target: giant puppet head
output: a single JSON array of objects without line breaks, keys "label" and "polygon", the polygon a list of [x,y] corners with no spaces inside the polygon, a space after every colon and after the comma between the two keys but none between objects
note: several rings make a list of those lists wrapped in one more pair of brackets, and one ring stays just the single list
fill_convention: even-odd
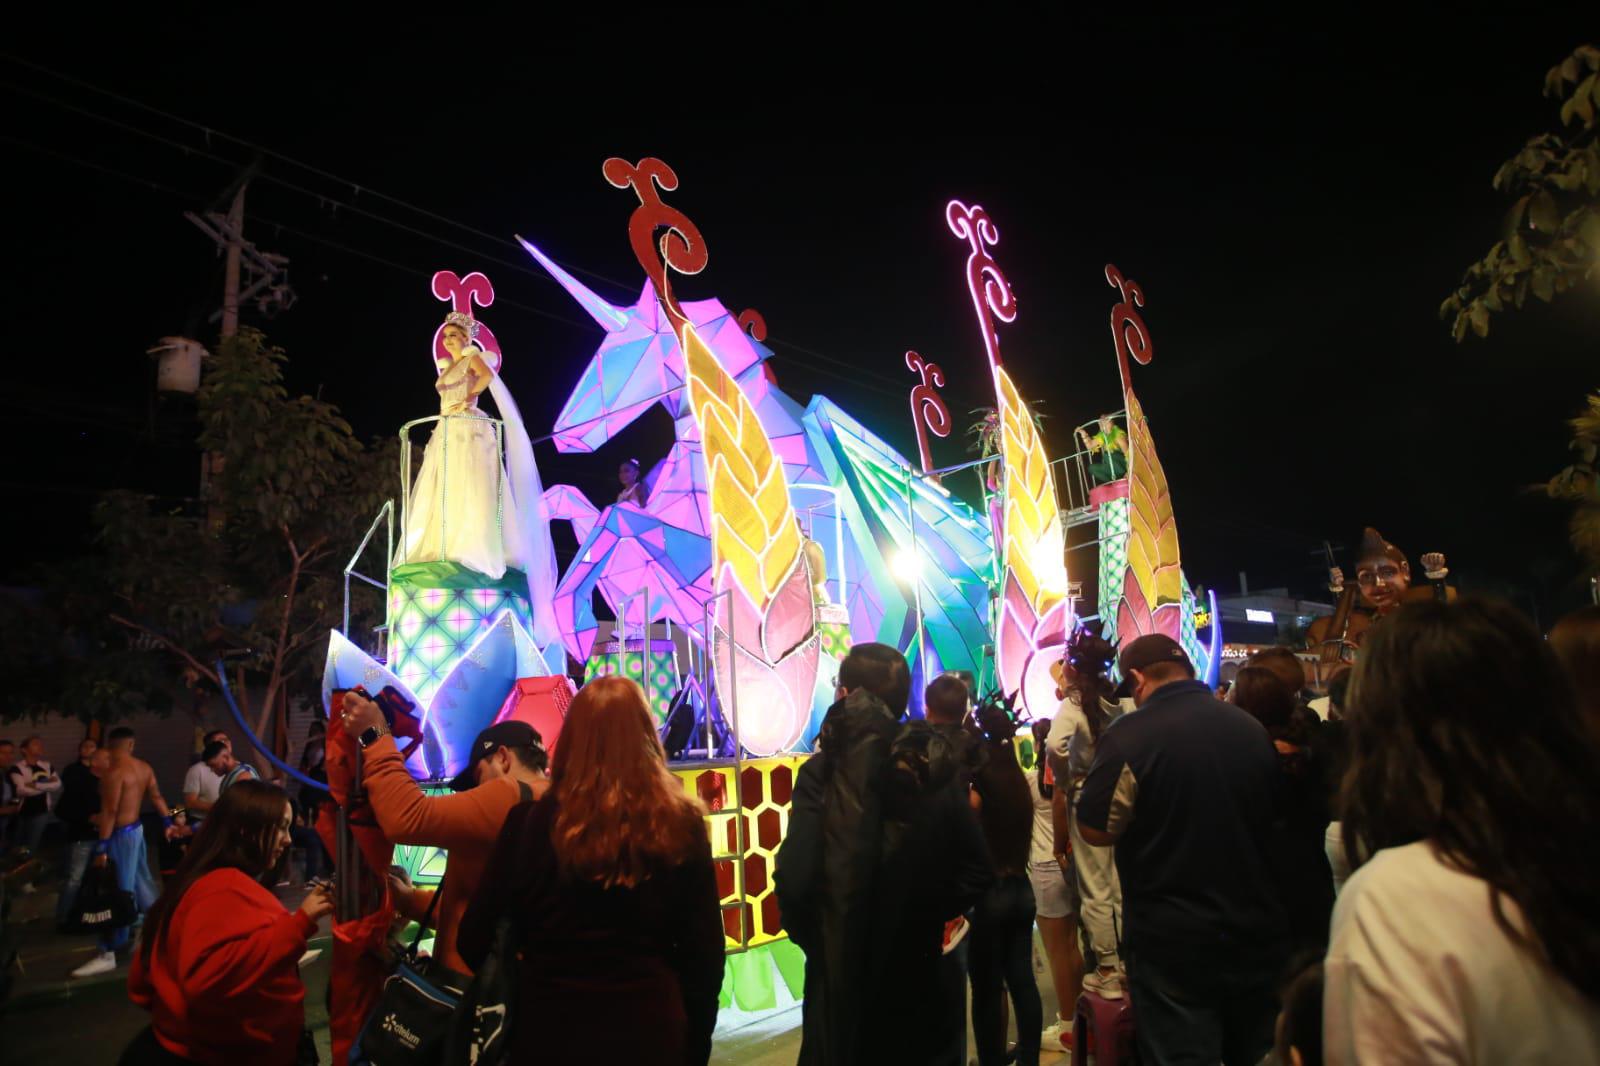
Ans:
[{"label": "giant puppet head", "polygon": [[1384,539],[1375,529],[1369,527],[1364,530],[1356,567],[1356,578],[1362,603],[1380,615],[1397,608],[1404,599],[1411,582],[1411,573],[1406,556],[1395,546]]}]

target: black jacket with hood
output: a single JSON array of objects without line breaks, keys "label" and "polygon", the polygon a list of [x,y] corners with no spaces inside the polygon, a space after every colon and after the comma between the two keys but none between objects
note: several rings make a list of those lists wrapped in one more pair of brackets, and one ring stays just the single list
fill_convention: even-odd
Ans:
[{"label": "black jacket with hood", "polygon": [[[968,800],[964,768],[972,755],[959,739],[919,721],[901,723],[875,695],[858,689],[829,709],[819,736],[818,751],[797,773],[788,831],[777,855],[774,883],[787,932],[807,956],[801,1065],[842,1066],[883,1061],[932,1062],[941,1053],[939,1028],[926,1024],[928,1011],[941,1003],[938,969],[944,924],[973,905],[992,879],[982,837]],[[930,1044],[926,1049],[911,1046],[921,1037]]]}]

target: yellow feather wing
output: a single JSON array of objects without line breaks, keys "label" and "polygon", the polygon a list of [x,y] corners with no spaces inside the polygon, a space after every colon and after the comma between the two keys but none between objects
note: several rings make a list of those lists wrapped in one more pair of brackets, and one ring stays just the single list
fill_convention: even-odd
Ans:
[{"label": "yellow feather wing", "polygon": [[1127,563],[1151,611],[1163,606],[1182,603],[1182,581],[1178,538],[1169,488],[1146,420],[1135,394],[1130,388],[1126,393],[1130,453],[1129,470],[1130,532],[1127,549]]},{"label": "yellow feather wing", "polygon": [[701,339],[692,324],[685,324],[681,342],[686,364],[689,401],[701,433],[709,483],[714,571],[719,572],[725,561],[752,602],[763,609],[771,601],[802,549],[784,470],[750,402]]},{"label": "yellow feather wing", "polygon": [[1005,495],[1004,534],[1004,561],[1039,616],[1068,595],[1064,537],[1052,473],[1044,448],[1029,411],[1004,369],[996,368],[1000,408]]}]

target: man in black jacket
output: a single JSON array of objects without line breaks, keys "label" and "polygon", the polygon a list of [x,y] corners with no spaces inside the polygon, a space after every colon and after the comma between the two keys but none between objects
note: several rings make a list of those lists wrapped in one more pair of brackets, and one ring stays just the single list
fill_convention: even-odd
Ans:
[{"label": "man in black jacket", "polygon": [[911,678],[904,656],[885,644],[856,645],[840,666],[838,700],[824,718],[816,753],[797,773],[788,832],[778,852],[774,882],[786,929],[807,957],[801,1065],[840,1066],[896,1061],[955,1065],[954,1051],[944,1033],[927,1018],[942,1002],[939,973],[944,924],[974,904],[991,877],[981,835],[960,778],[958,749],[924,722],[903,723]]},{"label": "man in black jacket", "polygon": [[1277,983],[1283,961],[1285,922],[1272,862],[1279,785],[1276,753],[1264,727],[1240,708],[1216,700],[1175,640],[1155,633],[1130,641],[1119,654],[1120,673],[1139,707],[1105,728],[1078,800],[1077,817],[1082,838],[1094,846],[1113,846],[1123,893],[1124,960],[1138,1017],[1137,1041],[1146,1062],[1255,1064],[1272,1045]]},{"label": "man in black jacket", "polygon": [[58,897],[56,915],[57,928],[65,932],[68,919],[99,836],[97,818],[100,807],[100,775],[109,764],[109,752],[99,748],[95,740],[85,738],[79,744],[79,759],[61,771],[62,795],[56,813],[67,829],[70,848],[67,865],[67,879]]}]

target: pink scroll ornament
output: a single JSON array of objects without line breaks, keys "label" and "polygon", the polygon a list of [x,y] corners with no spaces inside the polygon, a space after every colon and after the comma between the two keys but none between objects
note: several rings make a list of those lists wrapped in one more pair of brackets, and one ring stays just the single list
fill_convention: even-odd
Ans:
[{"label": "pink scroll ornament", "polygon": [[[670,166],[658,158],[646,157],[635,165],[619,157],[611,157],[602,168],[607,182],[618,188],[632,188],[641,201],[629,221],[630,242],[637,258],[656,288],[661,303],[678,328],[688,321],[671,292],[667,268],[686,275],[698,274],[708,263],[708,253],[699,230],[683,213],[661,202],[660,191],[672,191],[678,187],[678,178]],[[656,242],[656,230],[662,226],[668,230]]]},{"label": "pink scroll ornament", "polygon": [[[472,305],[485,308],[493,304],[495,296],[493,286],[485,275],[479,272],[471,272],[463,279],[452,271],[440,270],[432,278],[432,291],[437,299],[450,303],[452,311],[476,318]],[[479,322],[474,343],[484,351],[491,369],[498,373],[502,363],[501,349],[496,338],[487,325]],[[436,373],[449,365],[451,357],[442,344],[443,327],[442,323],[435,331],[432,348]]]},{"label": "pink scroll ornament", "polygon": [[928,431],[941,438],[947,437],[952,429],[948,408],[935,390],[944,387],[945,381],[941,368],[937,364],[926,362],[916,351],[907,351],[905,358],[907,368],[920,375],[920,383],[912,388],[909,398],[917,435],[921,464],[924,474],[932,468],[931,456],[927,436]]},{"label": "pink scroll ornament", "polygon": [[1001,364],[999,342],[993,319],[1008,323],[1015,321],[1017,306],[1012,289],[988,249],[998,244],[998,230],[980,205],[967,206],[956,199],[947,204],[947,222],[953,234],[968,241],[971,248],[967,262],[967,279],[969,290],[979,322],[991,371]]},{"label": "pink scroll ornament", "polygon": [[1153,357],[1153,343],[1137,308],[1144,307],[1144,294],[1137,283],[1125,278],[1113,264],[1106,264],[1105,275],[1108,283],[1119,290],[1123,300],[1112,307],[1110,322],[1119,361],[1119,369],[1124,392],[1131,386],[1129,356],[1141,365],[1148,365]]}]

